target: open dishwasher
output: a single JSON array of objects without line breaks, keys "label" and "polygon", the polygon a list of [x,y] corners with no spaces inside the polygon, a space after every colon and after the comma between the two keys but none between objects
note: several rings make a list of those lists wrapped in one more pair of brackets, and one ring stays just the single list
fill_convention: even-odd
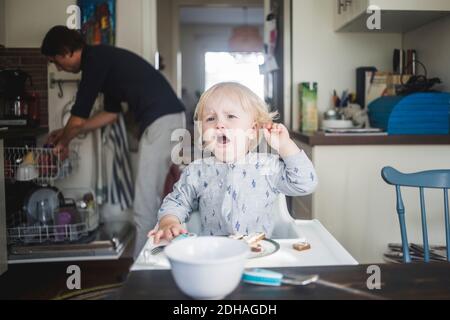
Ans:
[{"label": "open dishwasher", "polygon": [[132,224],[118,222],[105,224],[100,221],[99,207],[97,203],[95,192],[88,188],[59,188],[55,186],[56,182],[67,179],[79,172],[79,156],[77,150],[71,150],[68,157],[64,160],[54,154],[51,145],[41,148],[17,147],[4,149],[6,207],[7,219],[8,263],[20,263],[62,261],[104,260],[119,259],[134,233]]}]

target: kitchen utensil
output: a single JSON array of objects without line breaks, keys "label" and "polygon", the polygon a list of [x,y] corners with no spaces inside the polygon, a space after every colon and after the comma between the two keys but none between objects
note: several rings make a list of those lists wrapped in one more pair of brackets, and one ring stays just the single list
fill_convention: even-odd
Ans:
[{"label": "kitchen utensil", "polygon": [[[196,237],[197,235],[192,233],[188,233],[186,234],[182,234],[173,239],[172,242],[173,242],[189,238]],[[162,252],[167,245],[161,245],[159,246],[154,248],[150,251],[152,255],[156,255]]]},{"label": "kitchen utensil", "polygon": [[39,217],[39,213],[37,209],[37,205],[42,201],[48,200],[48,210],[54,213],[60,208],[64,206],[64,198],[61,192],[57,189],[53,187],[37,187],[32,190],[24,199],[23,210],[27,215],[28,219],[28,224],[31,225],[41,222],[41,218]]},{"label": "kitchen utensil", "polygon": [[324,120],[338,120],[342,119],[342,115],[335,109],[333,109],[335,108],[327,110],[324,114]]},{"label": "kitchen utensil", "polygon": [[37,217],[42,226],[49,226],[53,225],[54,221],[53,209],[50,207],[48,199],[44,199],[36,203],[36,207]]},{"label": "kitchen utensil", "polygon": [[31,181],[38,178],[39,176],[39,172],[35,165],[29,164],[21,164],[18,168],[16,174],[16,180],[19,181],[25,182],[26,181]]},{"label": "kitchen utensil", "polygon": [[171,267],[171,271],[177,285],[186,295],[196,299],[222,299],[233,291],[238,285],[241,279],[247,257],[250,251],[248,245],[242,241],[230,239],[226,237],[194,237],[179,241],[174,242],[167,246],[164,251],[169,260]]},{"label": "kitchen utensil", "polygon": [[280,273],[268,270],[262,269],[252,269],[244,272],[242,279],[245,283],[260,285],[271,286],[280,286],[283,284],[287,284],[303,286],[308,285],[315,282],[319,279],[318,275],[301,276],[294,278],[287,277]]},{"label": "kitchen utensil", "polygon": [[70,230],[72,225],[79,223],[79,215],[77,211],[72,208],[61,208],[59,212],[56,215],[55,221],[56,231],[56,241],[63,241],[68,239]]},{"label": "kitchen utensil", "polygon": [[263,269],[252,269],[244,272],[242,278],[243,282],[251,284],[269,286],[281,286],[285,284],[297,286],[306,286],[314,283],[338,290],[344,291],[350,294],[373,300],[385,300],[384,298],[361,290],[347,287],[346,286],[320,279],[319,275],[297,276],[293,277],[284,275],[280,273]]},{"label": "kitchen utensil", "polygon": [[324,130],[327,129],[345,129],[354,128],[353,121],[349,120],[324,120],[322,123],[322,127]]}]

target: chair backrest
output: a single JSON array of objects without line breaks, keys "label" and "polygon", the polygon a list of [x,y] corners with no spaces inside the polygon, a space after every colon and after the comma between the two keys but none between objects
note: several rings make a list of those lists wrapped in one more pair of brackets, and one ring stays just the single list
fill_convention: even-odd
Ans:
[{"label": "chair backrest", "polygon": [[444,207],[447,254],[447,261],[450,261],[450,228],[449,211],[448,190],[450,187],[450,170],[437,170],[406,174],[400,172],[391,167],[386,167],[382,169],[382,177],[384,181],[396,187],[397,202],[396,207],[399,219],[402,242],[403,260],[406,263],[410,263],[411,259],[409,251],[409,245],[407,235],[405,219],[405,209],[402,197],[401,187],[414,187],[419,189],[420,193],[420,199],[422,226],[423,243],[424,251],[424,262],[430,262],[430,249],[428,239],[427,223],[426,214],[424,189],[428,188],[437,189],[442,189],[444,196]]},{"label": "chair backrest", "polygon": [[[273,233],[271,238],[276,239],[295,239],[299,237],[296,231],[295,226],[295,220],[289,213],[286,202],[286,197],[282,194],[280,194],[277,201],[274,205],[274,212],[273,216],[274,220],[274,228]],[[195,233],[200,234],[201,226],[200,215],[198,211],[191,214],[189,219],[186,223],[186,227],[190,233]]]}]

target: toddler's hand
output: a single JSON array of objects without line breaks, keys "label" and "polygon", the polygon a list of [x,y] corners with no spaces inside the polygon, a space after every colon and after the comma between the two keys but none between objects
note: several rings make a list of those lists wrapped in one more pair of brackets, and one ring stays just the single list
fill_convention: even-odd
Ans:
[{"label": "toddler's hand", "polygon": [[270,146],[278,152],[279,152],[283,145],[288,144],[290,141],[289,131],[288,130],[284,125],[275,123],[271,123],[264,125],[264,135],[266,140]]},{"label": "toddler's hand", "polygon": [[154,244],[159,244],[161,240],[165,240],[170,241],[179,235],[188,233],[188,231],[182,227],[182,225],[178,223],[174,223],[161,227],[157,230],[153,230],[148,234],[148,238],[149,237],[153,236],[155,238],[153,240]]}]

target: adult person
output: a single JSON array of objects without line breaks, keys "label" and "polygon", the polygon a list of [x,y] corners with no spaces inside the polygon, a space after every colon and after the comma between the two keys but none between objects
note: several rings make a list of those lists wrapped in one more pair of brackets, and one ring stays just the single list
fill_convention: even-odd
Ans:
[{"label": "adult person", "polygon": [[[147,233],[155,226],[166,176],[170,166],[172,146],[171,135],[174,130],[185,127],[185,108],[163,75],[144,59],[133,53],[116,47],[104,45],[91,46],[86,44],[79,32],[63,26],[55,26],[48,31],[42,43],[41,50],[50,63],[54,63],[58,70],[74,73],[82,72],[82,76],[74,105],[71,110],[71,116],[66,126],[51,133],[48,140],[55,145],[55,152],[67,157],[69,142],[80,134],[94,130],[115,122],[122,111],[122,103],[127,103],[139,126],[139,152],[135,186],[134,212],[137,231],[135,254],[135,258],[145,243]],[[91,111],[99,93],[104,93],[104,111],[91,117]]]}]

